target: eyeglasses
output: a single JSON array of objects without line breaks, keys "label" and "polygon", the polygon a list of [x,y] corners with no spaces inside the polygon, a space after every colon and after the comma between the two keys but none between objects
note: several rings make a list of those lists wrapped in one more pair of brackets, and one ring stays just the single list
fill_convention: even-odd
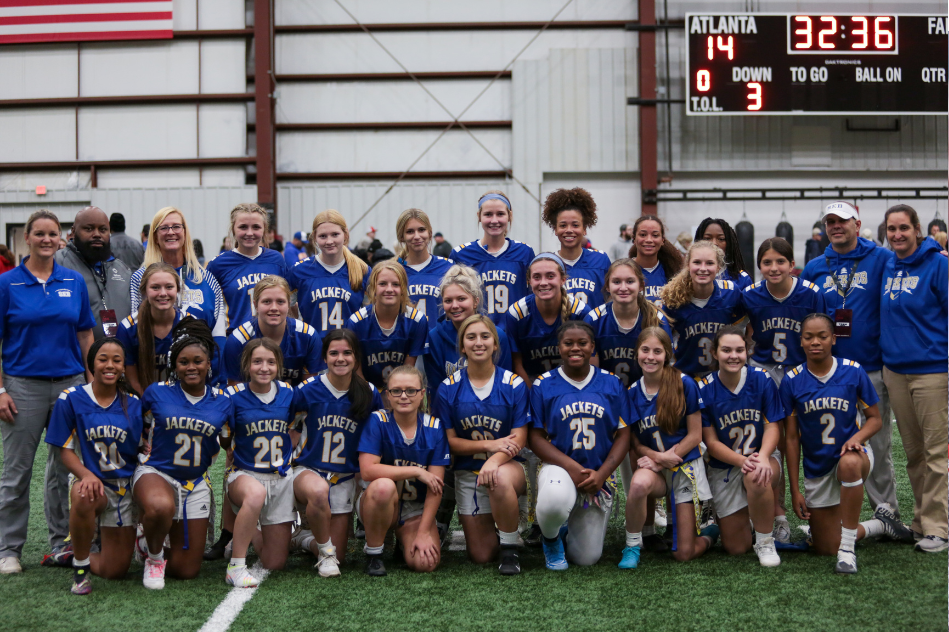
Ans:
[{"label": "eyeglasses", "polygon": [[389,394],[394,397],[400,398],[403,394],[410,398],[414,397],[419,393],[421,389],[410,388],[404,389],[394,388],[396,389],[388,389]]},{"label": "eyeglasses", "polygon": [[184,227],[182,224],[175,224],[171,225],[165,225],[157,227],[157,232],[164,234],[169,232],[180,233],[183,231]]}]

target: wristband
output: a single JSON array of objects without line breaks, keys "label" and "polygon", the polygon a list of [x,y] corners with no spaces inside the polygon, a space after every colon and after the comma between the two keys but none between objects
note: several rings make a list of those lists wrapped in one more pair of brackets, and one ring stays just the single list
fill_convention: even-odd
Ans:
[{"label": "wristband", "polygon": [[0,395],[7,393],[7,391],[5,387],[0,387]]}]

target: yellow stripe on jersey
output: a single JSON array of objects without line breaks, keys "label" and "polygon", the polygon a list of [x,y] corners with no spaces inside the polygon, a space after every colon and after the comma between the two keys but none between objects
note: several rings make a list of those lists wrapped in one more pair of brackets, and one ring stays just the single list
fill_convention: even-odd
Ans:
[{"label": "yellow stripe on jersey", "polygon": [[525,317],[525,313],[523,311],[520,302],[521,301],[517,301],[513,306],[518,315],[518,319],[523,319]]},{"label": "yellow stripe on jersey", "polygon": [[621,416],[619,419],[618,429],[626,428],[627,426],[626,422],[625,421]]}]

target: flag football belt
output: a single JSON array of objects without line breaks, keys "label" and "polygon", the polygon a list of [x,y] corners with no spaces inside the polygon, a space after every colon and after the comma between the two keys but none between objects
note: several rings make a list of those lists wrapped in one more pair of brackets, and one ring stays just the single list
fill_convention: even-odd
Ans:
[{"label": "flag football belt", "polygon": [[109,481],[100,479],[105,487],[114,492],[119,498],[117,504],[117,527],[123,527],[122,517],[121,504],[128,492],[128,486],[115,484]]},{"label": "flag football belt", "polygon": [[[183,481],[173,478],[178,484],[177,492],[179,505],[182,510],[182,515],[184,535],[184,539],[183,550],[189,550],[189,534],[187,512],[187,499],[194,490],[197,483],[203,479],[210,488],[210,482],[207,471],[202,476],[196,479]],[[182,499],[182,491],[186,492]]]},{"label": "flag football belt", "polygon": [[692,486],[692,499],[695,516],[695,527],[697,535],[701,533],[700,523],[701,521],[701,506],[699,498],[694,468],[690,462],[682,463],[670,469],[673,473],[670,492],[671,498],[671,515],[673,531],[673,543],[672,550],[677,551],[677,538],[678,532],[675,490],[675,482],[676,476],[683,474],[687,477]]}]

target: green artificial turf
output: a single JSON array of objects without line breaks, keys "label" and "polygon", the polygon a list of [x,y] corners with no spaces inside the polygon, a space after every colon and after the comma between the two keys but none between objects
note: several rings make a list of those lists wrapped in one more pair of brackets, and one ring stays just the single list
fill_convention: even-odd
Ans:
[{"label": "green artificial turf", "polygon": [[[666,555],[644,554],[640,569],[620,572],[615,566],[623,546],[623,499],[618,497],[618,506],[609,528],[603,559],[596,566],[555,573],[544,570],[541,551],[529,548],[521,556],[523,573],[516,577],[499,577],[494,565],[477,566],[467,562],[463,552],[444,551],[441,569],[427,577],[412,573],[387,554],[388,578],[369,578],[363,574],[361,544],[350,543],[350,552],[339,579],[322,579],[314,572],[312,555],[292,554],[286,570],[270,574],[230,628],[238,631],[291,630],[476,630],[484,632],[498,630],[754,630],[764,632],[784,630],[945,630],[947,622],[947,554],[929,555],[914,552],[910,545],[870,541],[858,544],[859,574],[839,577],[832,572],[835,560],[804,553],[783,552],[780,568],[761,569],[753,552],[737,558],[725,555],[719,546],[699,560],[679,564]],[[0,630],[128,631],[133,630],[198,630],[228,593],[224,561],[206,563],[199,578],[189,581],[168,580],[164,591],[148,591],[141,586],[141,566],[134,563],[128,577],[118,582],[93,578],[94,592],[85,598],[70,594],[71,571],[38,566],[47,546],[42,504],[42,480],[45,451],[37,456],[31,493],[32,507],[29,538],[23,555],[24,574],[0,577]],[[906,514],[913,509],[901,444],[896,434],[893,445],[901,509]],[[213,479],[220,482],[223,464],[215,465]],[[798,519],[790,516],[796,539]]]}]

